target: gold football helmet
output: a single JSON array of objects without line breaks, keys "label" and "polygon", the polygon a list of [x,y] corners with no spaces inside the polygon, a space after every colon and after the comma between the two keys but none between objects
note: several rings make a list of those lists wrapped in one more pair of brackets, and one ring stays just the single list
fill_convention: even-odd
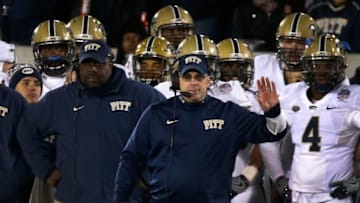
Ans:
[{"label": "gold football helmet", "polygon": [[[280,23],[277,30],[276,37],[278,49],[278,57],[287,67],[289,71],[297,71],[302,68],[299,66],[300,62],[300,58],[302,55],[306,45],[317,36],[319,29],[317,24],[315,20],[307,14],[298,12],[289,15],[284,18]],[[281,62],[279,65],[283,65]]]},{"label": "gold football helmet", "polygon": [[322,93],[326,93],[334,89],[338,85],[345,79],[346,58],[347,53],[345,48],[341,41],[334,35],[330,34],[323,34],[318,37],[305,49],[303,58],[302,58],[304,70],[304,81],[310,86],[318,91]]},{"label": "gold football helmet", "polygon": [[[34,29],[31,42],[33,48],[33,52],[35,60],[35,65],[39,68],[46,74],[50,76],[64,76],[66,71],[71,68],[73,56],[74,48],[74,44],[73,37],[71,31],[67,28],[65,23],[61,21],[57,20],[47,20],[42,22]],[[41,54],[44,52],[48,54],[45,55]]]},{"label": "gold football helmet", "polygon": [[235,38],[228,38],[218,42],[217,46],[219,53],[219,63],[221,75],[220,78],[223,81],[227,81],[236,79],[240,81],[245,88],[250,88],[252,84],[253,80],[254,70],[254,57],[247,44],[239,39]]},{"label": "gold football helmet", "polygon": [[191,16],[188,11],[181,7],[176,5],[168,5],[158,10],[154,15],[152,19],[150,31],[151,35],[163,36],[176,48],[179,43],[187,36],[192,35],[194,30],[194,25],[193,20]]},{"label": "gold football helmet", "polygon": [[217,65],[219,57],[218,49],[217,49],[216,45],[213,40],[212,40],[207,36],[199,34],[195,34],[187,37],[180,43],[176,51],[175,63],[174,67],[176,72],[177,68],[177,63],[178,59],[187,55],[204,55],[207,60],[209,70],[208,71],[210,75],[211,75],[213,80],[218,80],[220,76],[220,72]]},{"label": "gold football helmet", "polygon": [[107,42],[106,41],[106,33],[103,24],[96,18],[90,15],[85,15],[83,16],[79,16],[75,17],[69,21],[67,25],[70,29],[72,32],[76,42],[79,43],[83,43],[84,41],[91,40],[99,40]]},{"label": "gold football helmet", "polygon": [[[169,66],[173,57],[173,52],[171,44],[163,37],[155,36],[148,37],[138,44],[137,48],[134,55],[135,76],[136,80],[149,84],[153,86],[165,80],[169,69]],[[143,60],[145,59],[153,59],[154,63],[150,64],[146,64]]]}]

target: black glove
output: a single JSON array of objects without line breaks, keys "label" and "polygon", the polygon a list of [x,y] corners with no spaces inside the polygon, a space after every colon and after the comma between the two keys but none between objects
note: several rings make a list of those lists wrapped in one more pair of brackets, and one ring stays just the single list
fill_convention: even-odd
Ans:
[{"label": "black glove", "polygon": [[247,189],[250,184],[249,180],[243,175],[238,175],[240,176],[234,177],[232,179],[232,193],[234,193],[233,197],[234,196],[237,194],[241,193]]},{"label": "black glove", "polygon": [[336,187],[330,194],[333,198],[342,199],[346,198],[347,197],[352,194],[356,193],[359,190],[360,186],[358,179],[354,176],[351,177],[345,180],[333,182],[328,186],[332,187]]},{"label": "black glove", "polygon": [[288,186],[288,178],[284,177],[285,176],[281,176],[275,181],[275,185],[276,189],[280,195],[282,199],[286,202],[291,202],[292,197],[291,195],[291,191]]}]

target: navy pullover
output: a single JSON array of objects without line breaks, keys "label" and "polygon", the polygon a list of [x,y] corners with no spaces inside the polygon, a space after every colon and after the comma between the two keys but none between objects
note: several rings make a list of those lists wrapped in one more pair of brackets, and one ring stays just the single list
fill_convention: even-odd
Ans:
[{"label": "navy pullover", "polygon": [[21,185],[21,178],[27,175],[31,175],[31,174],[25,163],[21,152],[16,139],[16,131],[18,123],[26,108],[27,104],[23,97],[15,91],[4,86],[0,84],[0,202],[5,202],[10,203],[15,202],[19,195],[17,194],[18,186]]},{"label": "navy pullover", "polygon": [[[186,104],[177,96],[166,101],[153,105],[144,112],[133,132],[123,152],[117,173],[115,187],[115,202],[127,201],[132,187],[136,179],[143,170],[149,171],[148,183],[150,190],[150,203],[166,202],[207,203],[221,203],[230,202],[231,178],[235,157],[240,146],[248,142],[256,143],[279,140],[285,135],[285,131],[275,136],[267,129],[265,116],[255,114],[231,102],[225,103],[208,95],[203,103],[197,104]],[[280,114],[279,105],[271,110],[274,118]]]},{"label": "navy pullover", "polygon": [[[21,122],[18,135],[22,140],[21,145],[26,153],[26,157],[35,175],[45,180],[55,167],[59,169],[62,175],[57,187],[55,198],[64,203],[77,203],[81,202],[92,203],[108,203],[112,202],[115,175],[121,152],[142,112],[151,104],[165,99],[161,94],[150,86],[126,78],[122,70],[113,67],[113,73],[108,83],[99,90],[86,89],[78,82],[61,87],[48,93],[39,103],[32,107]],[[50,143],[56,144],[56,159],[52,158]]]}]

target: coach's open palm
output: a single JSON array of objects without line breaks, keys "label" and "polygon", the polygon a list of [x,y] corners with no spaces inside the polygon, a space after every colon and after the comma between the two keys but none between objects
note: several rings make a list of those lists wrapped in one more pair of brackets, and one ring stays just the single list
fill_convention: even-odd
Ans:
[{"label": "coach's open palm", "polygon": [[275,84],[272,80],[271,82],[270,79],[266,77],[261,77],[258,81],[257,79],[258,93],[258,101],[261,107],[264,112],[268,112],[272,107],[276,106],[279,102],[279,96],[276,89]]}]

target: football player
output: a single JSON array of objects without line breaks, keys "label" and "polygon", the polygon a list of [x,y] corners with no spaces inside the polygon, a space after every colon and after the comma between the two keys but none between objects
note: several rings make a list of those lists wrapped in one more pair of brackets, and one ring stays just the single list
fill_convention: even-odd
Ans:
[{"label": "football player", "polygon": [[154,15],[152,19],[151,24],[150,31],[151,35],[161,36],[167,39],[173,46],[176,49],[181,41],[186,37],[190,35],[194,34],[194,25],[192,17],[188,11],[181,7],[177,5],[167,5],[167,6],[160,8]]},{"label": "football player", "polygon": [[[256,91],[250,89],[253,83],[254,65],[253,54],[246,43],[236,38],[228,38],[219,42],[217,46],[219,53],[220,80],[215,83],[211,87],[209,94],[225,102],[231,101],[249,109],[250,110],[262,114],[261,108],[256,100]],[[265,202],[265,194],[262,185],[262,178],[264,174],[264,167],[268,168],[274,178],[278,177],[284,173],[282,169],[280,160],[279,153],[271,153],[279,148],[279,143],[264,143],[255,145],[249,144],[239,151],[236,157],[235,167],[233,173],[233,181],[232,188],[234,193],[231,202],[235,203],[246,202],[250,203]]]},{"label": "football player", "polygon": [[168,77],[169,65],[171,64],[171,60],[173,56],[173,51],[169,42],[165,38],[156,36],[150,36],[145,39],[138,45],[134,55],[134,61],[135,79],[144,83],[154,86],[169,79]]},{"label": "football player", "polygon": [[357,143],[360,125],[360,110],[359,105],[360,87],[345,84],[346,52],[344,46],[334,35],[326,34],[318,37],[306,48],[303,57],[304,81],[286,86],[281,95],[281,106],[284,111],[290,126],[292,141],[295,147],[290,173],[289,185],[292,192],[292,202],[335,202],[348,203],[352,202],[350,195],[356,192],[359,188],[359,183],[353,172],[354,149]]},{"label": "football player", "polygon": [[264,75],[274,79],[279,93],[285,85],[294,82],[302,81],[302,76],[301,74],[302,68],[300,64],[300,59],[307,43],[311,42],[317,34],[318,30],[318,26],[313,18],[307,14],[303,13],[294,13],[287,16],[280,22],[276,36],[278,52],[274,55],[266,54],[259,55],[254,58],[255,67],[254,80],[258,79]]},{"label": "football player", "polygon": [[[318,26],[313,18],[305,13],[297,12],[286,16],[280,23],[276,34],[277,48],[277,54],[263,54],[255,56],[254,61],[255,66],[254,75],[254,81],[264,75],[274,79],[279,93],[283,91],[281,90],[288,84],[301,81],[302,79],[302,66],[300,62],[301,57],[307,44],[311,42],[318,34]],[[290,136],[287,136],[281,141],[281,153],[283,153],[282,164],[285,173],[278,177],[271,177],[272,182],[276,187],[277,191],[273,188],[271,197],[273,202],[279,202],[278,192],[285,199],[289,200],[289,190],[287,184],[287,172],[290,168],[293,150],[293,146],[291,143]],[[273,152],[273,154],[278,154],[279,152]],[[257,89],[254,85],[253,89]],[[285,159],[285,155],[289,157]]]},{"label": "football player", "polygon": [[43,84],[42,97],[49,91],[53,89],[57,88],[63,85],[65,80],[67,71],[71,69],[73,59],[74,55],[74,40],[71,32],[67,28],[65,23],[58,20],[54,20],[50,19],[42,22],[34,29],[31,42],[36,67],[41,70],[43,79]]}]

